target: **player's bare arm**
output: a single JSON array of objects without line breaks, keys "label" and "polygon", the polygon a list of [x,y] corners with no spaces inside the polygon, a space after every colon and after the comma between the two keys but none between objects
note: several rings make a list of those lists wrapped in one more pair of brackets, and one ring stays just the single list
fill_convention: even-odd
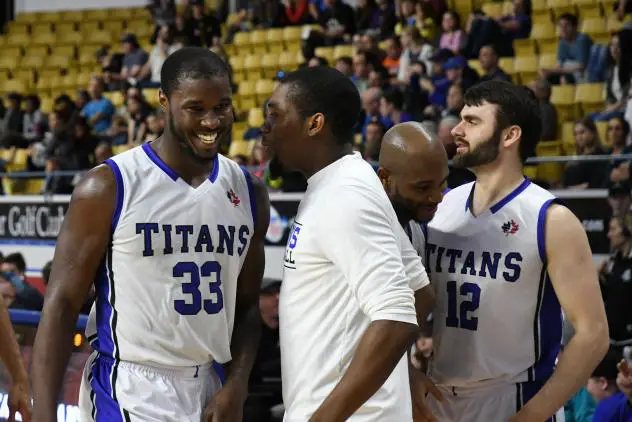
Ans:
[{"label": "player's bare arm", "polygon": [[56,421],[57,400],[65,371],[72,349],[72,336],[78,315],[104,256],[111,235],[112,219],[115,207],[116,186],[113,173],[107,166],[103,165],[92,170],[75,188],[56,245],[50,279],[46,292],[44,306],[34,346],[32,371],[34,403],[33,418],[39,422]]},{"label": "player's bare arm", "polygon": [[552,416],[587,380],[594,369],[606,353],[609,345],[608,328],[603,302],[595,299],[601,297],[596,270],[592,261],[591,251],[584,228],[571,211],[561,205],[552,205],[547,212],[545,241],[549,275],[554,289],[564,313],[575,330],[575,334],[565,349],[552,376],[541,389],[511,421],[540,421]]},{"label": "player's bare arm", "polygon": [[19,347],[11,323],[9,313],[4,302],[0,297],[0,340],[0,360],[5,366],[11,377],[12,384],[9,393],[9,400],[10,419],[16,411],[20,412],[23,421],[29,421],[31,408],[30,403],[28,379],[27,373],[22,361]]},{"label": "player's bare arm", "polygon": [[270,209],[268,193],[265,187],[258,179],[253,177],[253,184],[256,201],[256,219],[254,232],[251,241],[238,281],[236,302],[235,325],[233,332],[231,346],[232,361],[225,365],[227,370],[227,378],[226,383],[223,387],[213,398],[205,411],[205,421],[241,421],[241,414],[247,394],[249,377],[256,356],[260,338],[262,324],[259,309],[259,300],[260,286],[265,267],[265,259],[264,244],[270,218]]}]

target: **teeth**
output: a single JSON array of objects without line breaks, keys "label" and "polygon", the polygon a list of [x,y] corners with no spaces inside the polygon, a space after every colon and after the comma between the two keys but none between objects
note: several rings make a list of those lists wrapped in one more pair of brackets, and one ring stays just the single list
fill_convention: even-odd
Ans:
[{"label": "teeth", "polygon": [[216,141],[217,136],[217,132],[215,132],[211,134],[198,134],[198,136],[202,141],[203,143],[207,144],[211,144]]}]

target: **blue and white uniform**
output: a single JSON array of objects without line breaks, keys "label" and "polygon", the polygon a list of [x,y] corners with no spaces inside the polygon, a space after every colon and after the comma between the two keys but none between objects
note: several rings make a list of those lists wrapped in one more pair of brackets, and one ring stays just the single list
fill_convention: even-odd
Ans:
[{"label": "blue and white uniform", "polygon": [[111,239],[95,282],[96,300],[91,312],[86,334],[96,352],[86,365],[80,396],[82,421],[199,421],[206,402],[221,385],[213,364],[231,361],[230,344],[234,323],[237,283],[254,231],[256,204],[250,176],[231,160],[218,154],[209,178],[196,188],[188,184],[163,162],[148,143],[105,161],[116,179],[116,208],[113,216]]},{"label": "blue and white uniform", "polygon": [[437,297],[437,306],[433,314],[433,356],[430,362],[429,375],[444,391],[445,400],[441,403],[431,401],[432,410],[440,421],[462,421],[475,422],[506,421],[536,393],[552,374],[561,343],[562,317],[561,308],[547,273],[545,237],[546,210],[556,200],[552,194],[525,179],[515,190],[480,215],[474,216],[470,208],[476,183],[468,183],[449,192],[441,204],[435,217],[427,226],[412,227],[413,243],[418,251],[424,251],[424,262]]}]

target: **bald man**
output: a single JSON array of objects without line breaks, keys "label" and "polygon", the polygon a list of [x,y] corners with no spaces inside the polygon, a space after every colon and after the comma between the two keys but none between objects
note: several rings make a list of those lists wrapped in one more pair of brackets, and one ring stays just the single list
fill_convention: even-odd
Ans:
[{"label": "bald man", "polygon": [[[423,260],[425,247],[425,224],[432,219],[443,197],[449,172],[447,153],[440,139],[418,122],[407,122],[393,126],[384,136],[380,152],[378,175],[392,204],[400,223],[405,230],[416,252]],[[410,366],[414,421],[430,421],[434,419],[425,405],[425,392],[429,391],[440,401],[440,394],[422,373]],[[415,292],[415,301],[418,323],[423,327],[434,302],[434,293],[429,285]]]}]

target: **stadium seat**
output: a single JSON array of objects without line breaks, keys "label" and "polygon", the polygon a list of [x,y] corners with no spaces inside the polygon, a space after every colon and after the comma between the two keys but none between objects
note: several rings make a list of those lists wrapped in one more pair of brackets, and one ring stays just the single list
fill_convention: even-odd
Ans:
[{"label": "stadium seat", "polygon": [[231,132],[232,134],[232,138],[230,139],[242,139],[246,131],[249,127],[248,122],[242,121],[237,121],[233,123]]},{"label": "stadium seat", "polygon": [[26,53],[25,51],[25,56],[32,56],[45,57],[49,55],[49,51],[48,47],[44,46],[28,46]]},{"label": "stadium seat", "polygon": [[[103,30],[107,31],[112,33],[113,35],[118,37],[124,30],[124,21],[120,20],[121,21],[115,21],[110,20],[103,22]],[[139,36],[138,33],[137,36]]]},{"label": "stadium seat", "polygon": [[341,45],[334,47],[334,52],[333,56],[334,60],[337,60],[342,57],[353,57],[355,52],[355,50],[353,46],[349,45]]},{"label": "stadium seat", "polygon": [[[27,34],[15,34],[11,33],[7,35],[6,42],[7,45],[16,47],[20,46],[24,46],[30,44],[31,40],[31,36]],[[3,54],[9,54],[4,49]]]},{"label": "stadium seat", "polygon": [[88,34],[101,31],[102,27],[101,22],[97,21],[84,21],[79,24],[79,26],[80,32],[84,34]]},{"label": "stadium seat", "polygon": [[623,22],[619,21],[615,15],[614,15],[607,17],[606,26],[608,32],[612,33],[620,31],[623,27]]},{"label": "stadium seat", "polygon": [[134,147],[133,145],[125,144],[123,145],[116,145],[112,147],[112,151],[114,155],[116,155],[124,152]]},{"label": "stadium seat", "polygon": [[606,22],[603,18],[598,17],[596,18],[591,18],[583,19],[580,28],[580,32],[586,33],[588,35],[592,38],[593,42],[603,44],[608,43],[610,36],[609,31],[608,33]]},{"label": "stadium seat", "polygon": [[295,52],[300,50],[301,46],[301,42],[302,28],[300,27],[286,27],[283,31],[283,39],[286,50]]},{"label": "stadium seat", "polygon": [[23,193],[32,195],[37,194],[41,194],[44,188],[45,184],[45,178],[32,178],[26,180],[26,185]]},{"label": "stadium seat", "polygon": [[232,69],[232,74],[234,82],[239,83],[246,79],[244,63],[244,56],[229,56],[229,62]]},{"label": "stadium seat", "polygon": [[503,57],[499,59],[499,65],[507,74],[511,75],[515,74],[514,67],[514,58],[512,57]]},{"label": "stadium seat", "polygon": [[246,80],[239,84],[237,95],[240,108],[246,110],[253,108],[257,106],[256,99],[256,90],[255,92],[256,81]]},{"label": "stadium seat", "polygon": [[547,4],[551,9],[553,16],[554,21],[557,21],[558,17],[563,14],[567,13],[575,15],[578,13],[574,4],[574,0],[548,0]]},{"label": "stadium seat", "polygon": [[261,55],[252,54],[254,55],[249,55],[244,58],[244,68],[246,76],[246,79],[251,80],[256,80],[260,79],[262,75],[261,70]]},{"label": "stadium seat", "polygon": [[482,11],[488,16],[494,18],[500,18],[503,14],[503,3],[495,3],[487,2],[482,5]]},{"label": "stadium seat", "polygon": [[45,62],[43,68],[52,68],[67,69],[71,68],[73,61],[71,57],[53,55],[48,58]]},{"label": "stadium seat", "polygon": [[537,179],[537,166],[531,165],[525,165],[523,168],[523,173],[525,177],[533,181]]},{"label": "stadium seat", "polygon": [[114,106],[117,108],[121,107],[124,103],[125,99],[123,93],[119,91],[114,91],[111,95],[110,99]]},{"label": "stadium seat", "polygon": [[237,50],[238,55],[248,55],[252,53],[250,38],[250,32],[237,32],[234,37],[233,41],[233,45]]},{"label": "stadium seat", "polygon": [[132,19],[134,15],[135,11],[131,8],[117,8],[115,9],[110,9],[109,14],[109,18],[112,19],[120,20],[122,21]]},{"label": "stadium seat", "polygon": [[276,75],[279,69],[279,55],[276,53],[270,53],[263,56],[261,60],[261,70],[265,79],[273,79]]},{"label": "stadium seat", "polygon": [[18,57],[10,55],[0,55],[0,70],[6,70],[10,71],[15,69],[18,65],[20,60],[20,57]]},{"label": "stadium seat", "polygon": [[283,29],[279,28],[275,28],[273,29],[269,29],[266,34],[267,38],[266,39],[268,52],[278,54],[284,51],[283,36]]},{"label": "stadium seat", "polygon": [[62,21],[71,22],[80,22],[84,20],[85,12],[84,10],[69,10],[67,11],[63,11],[62,14]]},{"label": "stadium seat", "polygon": [[612,148],[611,140],[609,139],[608,132],[608,122],[602,121],[597,121],[599,122],[595,122],[597,128],[597,132],[601,141],[602,145],[608,148]]},{"label": "stadium seat", "polygon": [[3,93],[17,92],[18,93],[26,93],[28,90],[28,85],[22,80],[11,79],[2,82],[0,86],[0,92]]},{"label": "stadium seat", "polygon": [[111,44],[113,40],[111,33],[104,31],[96,31],[85,34],[84,32],[85,40],[85,44],[93,44],[101,46]]},{"label": "stadium seat", "polygon": [[233,140],[230,146],[228,156],[232,158],[238,155],[242,155],[249,158],[254,148],[255,142],[253,141]]},{"label": "stadium seat", "polygon": [[582,20],[588,18],[597,18],[601,17],[601,8],[599,2],[595,0],[575,0],[574,2],[578,9],[579,16]]},{"label": "stadium seat", "polygon": [[520,77],[521,83],[527,85],[531,82],[537,79],[539,69],[538,56],[517,56],[514,61],[514,72]]},{"label": "stadium seat", "polygon": [[265,120],[263,108],[261,107],[257,107],[249,110],[248,115],[248,121],[247,123],[249,127],[256,128],[262,126]]},{"label": "stadium seat", "polygon": [[154,106],[158,106],[159,104],[159,89],[157,88],[152,88],[148,89],[144,89],[143,92],[144,96],[148,103]]},{"label": "stadium seat", "polygon": [[62,21],[62,16],[61,12],[56,12],[53,11],[49,12],[44,12],[38,13],[38,19],[36,19],[40,22],[50,22],[54,23]]},{"label": "stadium seat", "polygon": [[587,114],[602,111],[604,107],[605,91],[603,83],[586,83],[584,84],[578,84],[575,93],[575,103],[581,104],[581,108],[584,114]]},{"label": "stadium seat", "polygon": [[31,24],[27,22],[20,22],[14,21],[8,23],[8,32],[12,34],[19,34],[28,35],[29,33],[30,28]]},{"label": "stadium seat", "polygon": [[315,49],[314,54],[319,57],[323,58],[329,63],[327,64],[333,65],[334,59],[334,48],[332,47],[319,47]]},{"label": "stadium seat", "polygon": [[537,51],[536,50],[536,42],[532,39],[514,39],[513,44],[516,57],[525,56],[531,56],[536,55]]},{"label": "stadium seat", "polygon": [[263,79],[256,82],[255,90],[257,103],[258,106],[262,106],[269,98],[273,92],[276,86],[275,81],[271,80]]},{"label": "stadium seat", "polygon": [[86,10],[85,15],[85,20],[102,21],[104,21],[108,19],[110,14],[110,10],[108,9],[89,9],[91,10]]},{"label": "stadium seat", "polygon": [[43,67],[45,60],[45,56],[39,55],[32,55],[34,56],[28,55],[30,56],[23,57],[20,63],[20,68],[27,69],[38,69]]},{"label": "stadium seat", "polygon": [[76,50],[74,45],[57,45],[53,47],[52,48],[51,55],[65,56],[73,58],[75,58],[76,54]]},{"label": "stadium seat", "polygon": [[[564,169],[564,165],[560,163],[544,163],[538,165],[537,175],[538,173],[538,179],[546,181],[550,183],[556,183],[560,181]],[[538,157],[553,156],[560,156],[564,155],[561,141],[540,141],[536,147],[536,154]]]},{"label": "stadium seat", "polygon": [[553,85],[551,91],[551,103],[556,107],[558,115],[558,121],[572,121],[578,118],[575,101],[575,85]]},{"label": "stadium seat", "polygon": [[284,51],[279,56],[279,66],[280,70],[289,71],[295,70],[298,66],[297,56],[296,52]]},{"label": "stadium seat", "polygon": [[576,143],[574,135],[574,130],[575,122],[564,122],[562,125],[561,133],[563,148],[565,155],[576,155]]},{"label": "stadium seat", "polygon": [[544,22],[542,23],[551,22],[551,13],[546,0],[532,0],[532,21],[535,23]]},{"label": "stadium seat", "polygon": [[40,98],[41,104],[40,109],[43,113],[48,114],[52,112],[53,110],[54,104],[53,99],[47,96],[41,96]]},{"label": "stadium seat", "polygon": [[84,42],[84,36],[79,32],[65,32],[57,34],[57,45],[78,45]]},{"label": "stadium seat", "polygon": [[262,55],[268,52],[267,45],[267,30],[253,30],[250,35],[250,41],[251,49],[254,54]]},{"label": "stadium seat", "polygon": [[31,33],[33,36],[38,35],[51,35],[53,32],[53,27],[51,23],[47,22],[40,22],[42,23],[38,23],[31,25]]},{"label": "stadium seat", "polygon": [[482,68],[480,61],[477,59],[470,59],[472,60],[468,60],[468,66],[474,70],[480,75],[484,75],[486,73]]},{"label": "stadium seat", "polygon": [[539,45],[543,43],[550,42],[557,42],[556,27],[550,22],[542,24],[538,23],[533,25],[531,32],[531,38],[537,41]]},{"label": "stadium seat", "polygon": [[539,65],[540,69],[544,69],[546,68],[551,69],[556,67],[557,65],[557,58],[556,54],[545,54],[539,56]]},{"label": "stadium seat", "polygon": [[32,12],[20,12],[16,14],[15,18],[17,22],[32,23],[37,21],[37,14]]}]

